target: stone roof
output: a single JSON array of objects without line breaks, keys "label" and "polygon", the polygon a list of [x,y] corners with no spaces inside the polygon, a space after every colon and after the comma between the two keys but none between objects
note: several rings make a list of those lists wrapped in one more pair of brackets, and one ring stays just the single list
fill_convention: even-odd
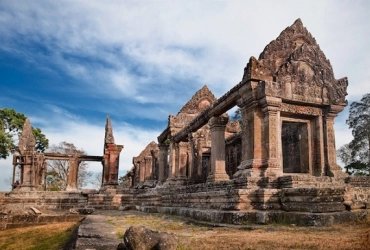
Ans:
[{"label": "stone roof", "polygon": [[268,44],[260,55],[258,61],[255,58],[251,58],[250,62],[245,69],[243,80],[251,79],[253,78],[272,82],[276,82],[282,85],[286,83],[294,83],[296,91],[299,91],[300,86],[306,86],[311,88],[316,87],[322,88],[324,92],[328,92],[327,96],[331,104],[345,104],[346,89],[348,84],[347,78],[343,78],[338,80],[335,79],[333,70],[329,60],[328,60],[313,36],[303,25],[302,20],[298,19],[292,25],[283,30],[277,38]]},{"label": "stone roof", "polygon": [[157,151],[159,150],[158,145],[156,142],[152,141],[146,147],[137,157],[133,157],[133,163],[135,164],[136,162],[141,161],[143,160],[145,156],[151,156],[151,152],[152,150]]},{"label": "stone roof", "polygon": [[26,151],[34,151],[35,149],[36,141],[34,136],[32,132],[32,127],[29,118],[27,118],[23,127],[22,133],[20,138],[18,146],[21,153],[25,152]]},{"label": "stone roof", "polygon": [[197,91],[191,99],[183,106],[179,112],[180,113],[194,114],[199,113],[214,103],[217,99],[207,86],[208,85],[204,85],[201,89]]},{"label": "stone roof", "polygon": [[105,144],[113,144],[115,143],[113,133],[110,117],[108,115],[106,119],[105,134]]}]

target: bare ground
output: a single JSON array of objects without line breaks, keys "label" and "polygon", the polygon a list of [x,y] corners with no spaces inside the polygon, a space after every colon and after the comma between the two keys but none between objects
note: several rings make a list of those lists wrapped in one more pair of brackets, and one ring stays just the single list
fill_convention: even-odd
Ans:
[{"label": "bare ground", "polygon": [[207,225],[201,224],[179,217],[160,214],[148,214],[137,212],[125,212],[125,216],[117,216],[113,215],[107,216],[108,222],[116,226],[118,237],[122,237],[122,235],[129,226],[134,225],[143,225],[153,230],[169,232],[175,234],[179,240],[179,244],[178,249],[236,249],[272,249],[276,250],[285,249],[321,249],[325,250],[352,249],[370,249],[370,220],[355,223],[336,225],[328,227],[297,227],[293,225],[267,225],[261,226],[251,225],[247,225],[236,227],[214,227]]},{"label": "bare ground", "polygon": [[[279,250],[286,249],[321,249],[325,250],[358,249],[370,249],[370,218],[366,221],[355,223],[336,225],[328,227],[297,227],[293,225],[281,225],[277,224],[260,226],[261,225],[250,225],[221,227],[217,227],[197,222],[181,217],[159,214],[149,214],[136,211],[128,211],[124,212],[116,211],[96,211],[96,214],[104,215],[107,224],[113,225],[112,233],[121,239],[125,231],[129,226],[136,225],[143,225],[153,230],[173,233],[178,237],[179,241],[178,249],[181,250],[189,249],[193,250],[200,249],[269,249]],[[51,225],[22,228],[0,231],[0,249],[40,249],[37,244],[49,238],[53,235],[62,231],[67,232],[71,230],[73,223],[60,223]],[[61,249],[61,246],[66,246],[66,239],[60,239],[61,242],[57,243],[52,240],[46,250]],[[54,244],[58,248],[53,248]]]}]

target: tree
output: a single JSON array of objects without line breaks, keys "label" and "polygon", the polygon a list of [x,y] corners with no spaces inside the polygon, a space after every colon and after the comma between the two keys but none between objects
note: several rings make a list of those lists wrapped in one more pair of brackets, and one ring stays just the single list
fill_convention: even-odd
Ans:
[{"label": "tree", "polygon": [[342,146],[337,150],[337,155],[342,162],[343,162],[345,166],[346,172],[347,173],[351,174],[351,172],[349,172],[349,170],[347,166],[351,163],[352,159],[351,150],[349,146],[349,144],[346,144]]},{"label": "tree", "polygon": [[[66,190],[67,184],[67,177],[69,169],[69,160],[53,160],[48,162],[48,170],[46,174],[46,179],[47,189],[52,190]],[[84,155],[87,153],[82,149],[77,149],[74,143],[62,142],[57,145],[52,145],[48,151],[50,152],[63,154],[68,155],[75,154],[80,155]],[[78,173],[78,188],[80,189],[88,184],[88,179],[92,176],[92,172],[88,172],[88,163],[82,161],[79,166]]]},{"label": "tree", "polygon": [[348,148],[349,148],[351,154],[350,161],[347,166],[354,170],[354,174],[364,175],[369,174],[370,170],[370,146],[369,148],[370,140],[370,92],[362,97],[360,102],[354,102],[350,105],[349,116],[346,122],[352,130],[353,140],[349,144]]},{"label": "tree", "polygon": [[100,189],[102,185],[102,172],[97,172],[99,173],[95,173],[93,178],[90,182],[93,186],[96,189]]},{"label": "tree", "polygon": [[128,174],[128,170],[125,175],[120,177],[119,176],[118,182],[118,186],[122,188],[130,188],[130,180]]},{"label": "tree", "polygon": [[[4,108],[0,108],[0,158],[6,159],[9,155],[11,153],[15,151],[18,140],[23,128],[23,126],[27,117],[23,114],[17,112],[13,109]],[[48,147],[49,141],[39,128],[32,128],[36,141],[36,148],[37,152],[44,152]]]}]

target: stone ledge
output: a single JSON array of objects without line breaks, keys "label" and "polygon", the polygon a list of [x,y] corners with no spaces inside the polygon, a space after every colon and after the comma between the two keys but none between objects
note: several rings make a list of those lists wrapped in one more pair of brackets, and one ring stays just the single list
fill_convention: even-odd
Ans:
[{"label": "stone ledge", "polygon": [[198,222],[212,223],[212,225],[225,224],[245,225],[256,224],[268,224],[272,223],[285,224],[293,224],[299,226],[329,226],[335,224],[357,221],[364,219],[370,214],[370,209],[353,211],[353,212],[346,211],[329,213],[319,213],[297,212],[271,211],[262,211],[258,210],[244,211],[229,211],[193,209],[189,208],[163,207],[158,207],[157,211],[161,213],[182,216],[197,220]]}]

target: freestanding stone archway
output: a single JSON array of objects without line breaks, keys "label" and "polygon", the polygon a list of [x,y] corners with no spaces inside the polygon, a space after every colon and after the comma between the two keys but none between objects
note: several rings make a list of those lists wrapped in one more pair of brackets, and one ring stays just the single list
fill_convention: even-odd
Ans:
[{"label": "freestanding stone archway", "polygon": [[20,166],[20,183],[16,190],[30,191],[39,190],[43,190],[42,184],[47,168],[46,160],[61,160],[68,161],[69,165],[69,171],[67,175],[67,182],[66,191],[74,192],[78,191],[78,172],[79,166],[82,161],[97,161],[102,163],[103,167],[103,172],[102,187],[106,189],[109,188],[116,188],[118,184],[119,160],[119,155],[124,146],[115,144],[113,134],[110,118],[108,115],[106,122],[106,130],[104,144],[104,156],[95,156],[75,154],[70,155],[55,153],[38,153],[35,148],[36,142],[32,132],[31,121],[27,118],[23,128],[18,147],[20,150],[13,155],[13,184],[15,181],[15,170],[17,166]]}]

